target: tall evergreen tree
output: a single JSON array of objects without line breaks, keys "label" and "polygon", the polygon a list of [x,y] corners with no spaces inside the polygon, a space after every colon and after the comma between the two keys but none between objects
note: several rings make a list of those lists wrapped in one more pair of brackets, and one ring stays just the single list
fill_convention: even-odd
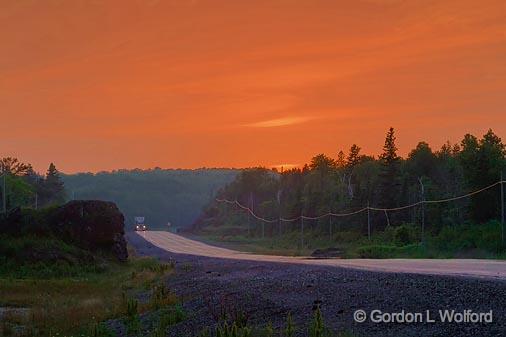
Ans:
[{"label": "tall evergreen tree", "polygon": [[64,202],[66,197],[65,194],[64,184],[57,169],[54,163],[50,163],[45,179],[43,183],[43,191],[42,200],[43,204],[59,204]]},{"label": "tall evergreen tree", "polygon": [[398,201],[398,196],[400,189],[400,169],[401,159],[397,154],[397,148],[395,143],[396,139],[394,130],[391,126],[385,138],[385,142],[383,148],[383,152],[380,157],[381,168],[379,176],[378,200],[378,204],[384,207],[393,207],[397,205]]}]

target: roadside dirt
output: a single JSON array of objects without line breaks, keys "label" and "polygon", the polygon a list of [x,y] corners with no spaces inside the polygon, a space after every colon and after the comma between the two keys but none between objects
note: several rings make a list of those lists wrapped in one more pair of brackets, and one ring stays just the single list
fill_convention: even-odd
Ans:
[{"label": "roadside dirt", "polygon": [[[247,315],[249,324],[262,326],[271,321],[275,328],[283,326],[287,313],[291,312],[298,327],[298,336],[307,336],[306,323],[310,321],[315,304],[320,304],[327,326],[336,331],[347,331],[360,336],[503,336],[506,329],[506,281],[500,278],[482,278],[476,277],[432,275],[361,270],[341,266],[277,260],[270,261],[214,256],[210,257],[170,252],[159,247],[160,243],[152,243],[136,233],[130,233],[126,236],[138,253],[176,261],[177,273],[168,280],[168,285],[183,301],[189,318],[170,329],[170,336],[193,336],[205,326],[213,326],[216,321],[216,311],[223,307],[229,310],[243,311]],[[437,322],[403,323],[372,323],[369,316],[372,310],[380,310],[384,313],[407,312],[425,314],[428,310]],[[493,311],[493,323],[441,323],[437,311],[446,309],[461,312],[468,309],[478,313]],[[355,311],[361,309],[367,313],[368,319],[363,323],[356,323],[353,317]],[[199,244],[183,241],[181,245],[191,250],[194,244],[202,248]],[[217,255],[229,253],[219,248]],[[332,260],[312,260],[324,262]]]}]

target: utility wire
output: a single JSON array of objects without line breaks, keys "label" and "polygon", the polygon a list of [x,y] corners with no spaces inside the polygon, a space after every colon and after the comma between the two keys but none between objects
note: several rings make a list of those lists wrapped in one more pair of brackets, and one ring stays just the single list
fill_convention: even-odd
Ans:
[{"label": "utility wire", "polygon": [[241,204],[237,200],[233,201],[225,199],[214,199],[220,203],[234,204],[246,211],[258,220],[268,223],[272,223],[280,221],[285,222],[291,222],[298,221],[302,219],[307,220],[316,220],[324,218],[328,216],[335,217],[345,217],[361,213],[368,210],[381,211],[385,212],[392,211],[397,211],[407,209],[425,204],[433,204],[454,201],[466,198],[478,194],[501,184],[506,183],[506,181],[502,180],[495,183],[464,195],[449,198],[432,200],[423,200],[408,205],[392,208],[364,207],[358,210],[342,213],[336,213],[330,212],[317,216],[312,217],[303,215],[293,218],[288,218],[268,219],[261,217],[256,214],[248,207]]}]

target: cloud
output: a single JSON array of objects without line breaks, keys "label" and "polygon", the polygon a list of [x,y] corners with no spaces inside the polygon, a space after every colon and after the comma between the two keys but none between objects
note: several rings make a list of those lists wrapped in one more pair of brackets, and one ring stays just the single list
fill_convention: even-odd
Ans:
[{"label": "cloud", "polygon": [[292,117],[286,117],[268,120],[258,122],[249,124],[247,124],[244,126],[259,128],[264,128],[279,127],[292,125],[296,124],[300,124],[308,121],[314,118],[309,117],[298,116],[296,116]]}]

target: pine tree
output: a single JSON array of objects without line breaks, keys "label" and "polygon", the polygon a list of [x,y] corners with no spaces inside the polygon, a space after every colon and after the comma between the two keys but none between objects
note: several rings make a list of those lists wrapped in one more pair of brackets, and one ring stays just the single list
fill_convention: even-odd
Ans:
[{"label": "pine tree", "polygon": [[64,202],[66,197],[65,194],[64,184],[56,167],[53,163],[50,163],[45,179],[43,183],[44,188],[43,199],[43,204],[59,204]]},{"label": "pine tree", "polygon": [[401,160],[397,153],[397,148],[395,143],[396,139],[394,130],[391,126],[387,133],[383,149],[383,153],[380,157],[381,169],[379,176],[379,188],[378,193],[379,197],[378,204],[384,207],[393,207],[397,206],[400,189],[400,166]]},{"label": "pine tree", "polygon": [[380,157],[381,160],[387,165],[393,164],[399,162],[400,157],[397,154],[397,150],[398,150],[395,144],[396,139],[395,134],[394,128],[390,127],[389,131],[387,133],[384,146],[383,147],[383,153]]}]

